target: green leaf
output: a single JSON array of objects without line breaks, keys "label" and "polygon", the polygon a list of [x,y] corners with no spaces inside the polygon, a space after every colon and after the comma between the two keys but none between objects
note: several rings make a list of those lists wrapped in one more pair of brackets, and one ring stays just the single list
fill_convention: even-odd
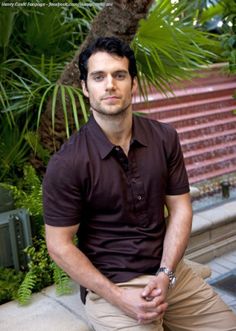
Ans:
[{"label": "green leaf", "polygon": [[36,275],[32,272],[28,272],[25,277],[22,283],[19,288],[18,292],[17,293],[17,298],[18,302],[22,305],[25,305],[29,303],[30,301],[32,292],[36,284],[37,280],[37,279]]},{"label": "green leaf", "polygon": [[64,113],[65,125],[67,137],[68,139],[70,135],[69,128],[69,124],[68,120],[67,111],[66,102],[65,89],[63,85],[60,85],[61,97],[63,112]]}]

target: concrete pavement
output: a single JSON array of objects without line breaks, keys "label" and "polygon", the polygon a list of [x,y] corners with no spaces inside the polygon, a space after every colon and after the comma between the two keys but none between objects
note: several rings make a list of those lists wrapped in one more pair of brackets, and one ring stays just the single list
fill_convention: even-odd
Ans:
[{"label": "concrete pavement", "polygon": [[86,322],[85,313],[83,306],[80,300],[79,289],[78,285],[74,294],[70,295],[58,296],[56,295],[54,286],[50,286],[42,291],[41,293],[34,294],[32,300],[28,306],[20,306],[17,302],[13,301],[0,306],[0,330],[3,331],[89,331],[91,330]]}]

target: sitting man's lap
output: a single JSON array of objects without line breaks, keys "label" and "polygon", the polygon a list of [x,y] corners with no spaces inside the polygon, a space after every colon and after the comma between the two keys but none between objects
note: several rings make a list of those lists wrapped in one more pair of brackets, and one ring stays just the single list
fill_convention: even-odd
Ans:
[{"label": "sitting man's lap", "polygon": [[[155,322],[144,325],[133,319],[125,315],[122,311],[94,293],[89,292],[86,299],[86,311],[89,319],[96,331],[113,331],[117,330],[144,331],[161,331],[165,330],[176,331],[230,331],[236,331],[236,316],[229,308],[203,279],[194,273],[191,268],[182,261],[177,268],[176,272],[177,280],[176,286],[172,289],[170,289],[167,297],[168,307],[163,319]],[[134,287],[143,289],[152,276],[140,276],[128,282],[119,284],[119,286],[126,287]]]}]

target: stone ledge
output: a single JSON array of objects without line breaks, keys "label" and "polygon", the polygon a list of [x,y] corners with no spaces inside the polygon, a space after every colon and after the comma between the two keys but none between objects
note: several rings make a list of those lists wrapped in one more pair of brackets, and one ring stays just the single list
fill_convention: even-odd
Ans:
[{"label": "stone ledge", "polygon": [[68,296],[56,296],[54,286],[50,286],[42,291],[41,293],[33,294],[32,300],[30,304],[26,306],[21,306],[15,301],[9,302],[0,306],[0,317],[1,331],[46,331],[44,330],[51,331],[92,331],[86,322],[85,316],[78,292]]},{"label": "stone ledge", "polygon": [[195,213],[193,218],[192,235],[198,233],[204,232],[207,228],[208,229],[214,228],[223,224],[227,224],[232,222],[236,222],[236,201],[231,201],[220,206],[211,208],[204,211],[199,212]]},{"label": "stone ledge", "polygon": [[236,235],[233,236],[225,240],[222,240],[214,243],[210,243],[210,244],[204,247],[191,251],[187,251],[186,256],[186,258],[192,261],[202,263],[206,263],[212,260],[217,257],[221,256],[236,249]]},{"label": "stone ledge", "polygon": [[236,248],[236,201],[232,201],[222,205],[194,214],[193,221],[192,232],[190,238],[188,247],[186,251],[186,258],[202,263],[205,263],[214,258],[230,251]]}]

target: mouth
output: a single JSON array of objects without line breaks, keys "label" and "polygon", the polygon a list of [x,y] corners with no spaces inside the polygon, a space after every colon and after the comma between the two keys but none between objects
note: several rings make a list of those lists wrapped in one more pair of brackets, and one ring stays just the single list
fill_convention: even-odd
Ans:
[{"label": "mouth", "polygon": [[112,96],[107,96],[102,98],[102,100],[109,100],[107,101],[112,100],[119,100],[120,98],[116,96],[110,95]]}]

